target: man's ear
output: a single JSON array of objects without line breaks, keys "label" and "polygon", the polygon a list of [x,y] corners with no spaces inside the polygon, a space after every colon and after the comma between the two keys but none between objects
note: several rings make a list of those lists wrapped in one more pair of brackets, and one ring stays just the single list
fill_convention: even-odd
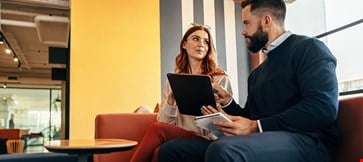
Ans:
[{"label": "man's ear", "polygon": [[269,15],[265,15],[262,20],[262,25],[265,29],[270,27],[272,24],[272,17]]}]

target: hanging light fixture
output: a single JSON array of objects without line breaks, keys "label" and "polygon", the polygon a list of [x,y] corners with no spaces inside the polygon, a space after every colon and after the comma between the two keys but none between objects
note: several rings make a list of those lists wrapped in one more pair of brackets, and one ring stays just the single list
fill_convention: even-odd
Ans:
[{"label": "hanging light fixture", "polygon": [[5,51],[6,54],[11,54],[12,51],[8,48],[6,48]]},{"label": "hanging light fixture", "polygon": [[5,53],[9,55],[12,54],[13,54],[13,61],[18,63],[18,65],[17,65],[19,69],[21,66],[21,62],[15,52],[12,48],[8,41],[6,39],[3,33],[0,30],[0,44],[4,44],[8,47],[5,49]]},{"label": "hanging light fixture", "polygon": [[19,60],[15,55],[13,58],[14,63],[15,62],[19,62]]}]

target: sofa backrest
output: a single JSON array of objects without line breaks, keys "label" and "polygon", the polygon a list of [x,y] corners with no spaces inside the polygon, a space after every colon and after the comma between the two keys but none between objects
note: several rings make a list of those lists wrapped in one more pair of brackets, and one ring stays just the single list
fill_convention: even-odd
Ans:
[{"label": "sofa backrest", "polygon": [[339,148],[335,158],[335,162],[357,162],[362,161],[363,157],[363,94],[359,94],[355,95],[351,95],[345,96],[339,98],[339,109],[337,121],[338,121],[338,125],[341,131],[342,137],[342,142]]},{"label": "sofa backrest", "polygon": [[[157,113],[116,113],[114,114],[100,114],[96,116],[95,125],[95,138],[119,138],[137,141],[140,142],[144,135],[146,131],[152,123],[156,121]],[[130,161],[131,157],[134,152],[136,147],[129,151],[120,152],[116,152],[109,154],[104,154],[94,155],[94,162],[110,162],[117,161],[124,162]]]}]

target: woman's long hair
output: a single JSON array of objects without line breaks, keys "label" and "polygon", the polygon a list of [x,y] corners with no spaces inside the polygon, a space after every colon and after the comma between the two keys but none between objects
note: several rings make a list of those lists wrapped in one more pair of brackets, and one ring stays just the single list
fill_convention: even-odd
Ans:
[{"label": "woman's long hair", "polygon": [[209,39],[208,44],[209,48],[208,49],[207,54],[204,59],[203,57],[202,68],[202,74],[211,75],[209,76],[219,75],[223,75],[227,74],[223,70],[219,68],[217,61],[217,53],[209,30],[208,27],[200,25],[194,25],[186,31],[180,43],[180,52],[177,56],[175,60],[175,72],[178,73],[184,73],[188,74],[192,73],[189,61],[187,52],[183,47],[183,43],[186,42],[189,35],[195,32],[195,31],[202,30],[206,32],[207,32]]}]

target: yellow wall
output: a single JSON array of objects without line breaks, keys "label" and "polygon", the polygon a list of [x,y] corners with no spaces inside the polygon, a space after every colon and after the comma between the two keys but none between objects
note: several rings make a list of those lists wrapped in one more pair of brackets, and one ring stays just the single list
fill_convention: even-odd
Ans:
[{"label": "yellow wall", "polygon": [[[70,76],[70,138],[94,138],[94,120],[96,115],[102,113],[108,113],[131,112],[141,105],[148,105],[153,108],[156,103],[160,101],[160,53],[159,0],[100,0],[73,0],[71,3],[71,50],[70,63],[71,67]],[[117,123],[115,123],[115,129],[124,129],[117,127]]]}]

